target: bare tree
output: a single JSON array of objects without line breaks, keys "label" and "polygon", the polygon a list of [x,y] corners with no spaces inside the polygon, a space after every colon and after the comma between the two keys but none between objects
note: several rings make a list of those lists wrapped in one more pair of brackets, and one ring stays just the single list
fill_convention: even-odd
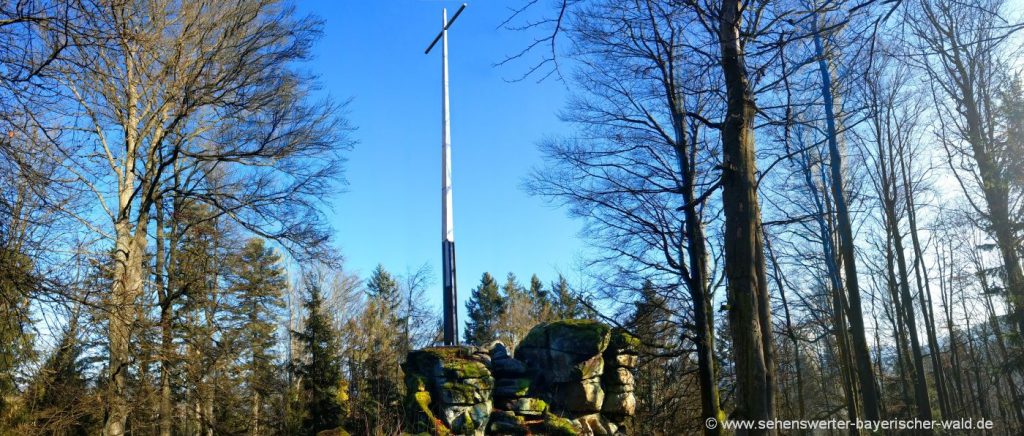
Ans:
[{"label": "bare tree", "polygon": [[[49,159],[60,162],[72,181],[94,195],[97,207],[88,213],[66,212],[113,243],[113,282],[109,297],[109,356],[105,434],[123,435],[128,411],[126,373],[135,362],[128,346],[140,320],[139,303],[147,270],[144,260],[154,208],[165,191],[196,199],[255,234],[277,240],[298,254],[320,254],[328,235],[317,213],[318,196],[329,190],[339,168],[338,151],[348,144],[339,134],[344,126],[335,115],[337,106],[329,102],[308,104],[311,79],[295,72],[293,64],[306,58],[310,44],[318,35],[318,22],[309,18],[294,18],[291,8],[274,1],[250,1],[234,4],[198,5],[167,2],[87,4],[78,13],[75,23],[89,31],[77,32],[55,75],[68,102],[50,113],[33,114],[33,129],[50,141]],[[174,176],[180,183],[167,183]]]}]

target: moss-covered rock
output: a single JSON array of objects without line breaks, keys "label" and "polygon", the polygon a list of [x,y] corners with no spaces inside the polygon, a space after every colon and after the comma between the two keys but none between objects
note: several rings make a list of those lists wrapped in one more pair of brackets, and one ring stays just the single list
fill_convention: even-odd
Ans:
[{"label": "moss-covered rock", "polygon": [[595,413],[578,417],[572,420],[576,428],[583,434],[599,436],[605,436],[618,435],[620,426],[614,422],[607,419],[603,415]]},{"label": "moss-covered rock", "polygon": [[602,383],[607,386],[612,386],[616,385],[623,386],[631,386],[635,384],[633,375],[631,371],[624,367],[617,367],[619,368],[606,369],[602,377]]},{"label": "moss-covered rock", "polygon": [[521,360],[506,357],[505,358],[493,360],[490,367],[493,374],[497,377],[507,376],[516,377],[525,374],[527,369],[525,364]]},{"label": "moss-covered rock", "polygon": [[545,434],[552,436],[575,436],[579,435],[579,432],[570,420],[558,416],[550,413],[545,413],[542,427]]},{"label": "moss-covered rock", "polygon": [[549,410],[549,405],[542,399],[530,397],[506,400],[499,403],[501,408],[522,416],[540,416]]},{"label": "moss-covered rock", "polygon": [[539,325],[531,330],[516,351],[516,356],[526,364],[528,368],[535,369],[550,383],[561,383],[581,380],[601,376],[604,366],[603,351],[608,347],[611,328],[597,321],[563,320]]},{"label": "moss-covered rock", "polygon": [[523,397],[527,395],[532,383],[532,378],[526,377],[521,377],[517,378],[510,378],[500,379],[496,382],[493,394],[494,398],[510,398]]},{"label": "moss-covered rock", "polygon": [[520,353],[525,349],[536,348],[554,349],[565,352],[589,356],[600,354],[607,348],[611,329],[605,324],[590,320],[560,320],[535,326],[527,335],[516,350],[516,356],[521,357]]},{"label": "moss-covered rock", "polygon": [[514,353],[498,341],[482,347],[433,347],[411,352],[403,366],[407,391],[407,405],[412,423],[408,428],[410,432],[436,435],[552,435],[563,436],[583,434],[608,435],[628,434],[628,424],[635,410],[634,379],[631,370],[637,363],[638,340],[626,332],[595,321],[581,320],[564,320],[539,325],[532,329]]},{"label": "moss-covered rock", "polygon": [[607,394],[602,407],[601,412],[608,415],[616,420],[620,420],[625,417],[634,415],[636,406],[636,399],[633,392],[617,392]]},{"label": "moss-covered rock", "polygon": [[411,423],[411,431],[417,432],[424,431],[434,434],[470,434],[483,435],[491,410],[491,396],[494,385],[494,380],[485,362],[479,359],[479,354],[473,347],[432,347],[411,352],[402,366],[405,376],[405,383],[408,389],[407,408]]},{"label": "moss-covered rock", "polygon": [[449,428],[439,419],[435,415],[431,407],[432,400],[429,392],[423,391],[408,394],[406,407],[409,425],[409,431],[412,433],[424,433],[436,436],[446,436],[451,434]]},{"label": "moss-covered rock", "polygon": [[609,353],[619,354],[638,355],[641,344],[639,339],[620,328],[611,329],[610,340],[607,349]]},{"label": "moss-covered rock", "polygon": [[494,411],[489,419],[488,434],[495,435],[504,435],[523,436],[532,434],[524,417],[517,415],[510,411]]}]

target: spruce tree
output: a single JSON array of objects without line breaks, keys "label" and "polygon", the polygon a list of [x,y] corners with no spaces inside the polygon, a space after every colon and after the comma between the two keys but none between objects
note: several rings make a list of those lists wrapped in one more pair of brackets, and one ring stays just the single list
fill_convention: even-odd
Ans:
[{"label": "spruce tree", "polygon": [[388,306],[389,312],[398,317],[402,301],[402,297],[397,280],[380,264],[377,265],[367,283],[367,295],[372,299],[378,299],[383,302]]},{"label": "spruce tree", "polygon": [[13,249],[7,247],[7,242],[0,233],[0,410],[5,410],[7,399],[17,393],[19,367],[35,358],[36,354],[33,346],[34,338],[30,330],[32,323],[28,297],[35,286],[36,279],[32,276],[32,259]]},{"label": "spruce tree", "polygon": [[557,281],[551,284],[551,297],[553,300],[553,312],[554,319],[581,319],[586,317],[586,311],[577,296],[573,295],[570,288],[567,280],[560,274]]},{"label": "spruce tree", "polygon": [[336,333],[333,328],[330,315],[324,312],[320,286],[308,283],[307,288],[309,295],[304,304],[307,312],[307,317],[303,331],[294,333],[303,347],[302,357],[293,363],[294,372],[301,380],[301,401],[303,407],[302,434],[314,435],[320,431],[338,428],[341,424],[345,412],[340,402],[339,389],[342,383],[340,349]]},{"label": "spruce tree", "polygon": [[353,390],[355,394],[353,418],[364,422],[358,427],[369,428],[400,428],[400,407],[402,396],[401,372],[399,364],[404,358],[403,352],[407,343],[404,326],[404,315],[400,313],[403,301],[398,281],[379,264],[367,282],[366,292],[369,298],[359,323],[361,333],[358,340],[362,351],[358,364],[361,376],[353,381]]},{"label": "spruce tree", "polygon": [[505,307],[505,299],[500,295],[498,285],[494,279],[489,273],[485,272],[482,276],[480,285],[472,291],[470,298],[466,304],[468,319],[465,329],[465,341],[470,344],[481,345],[497,339],[498,335],[498,323]]},{"label": "spruce tree", "polygon": [[284,307],[283,295],[287,287],[285,272],[280,262],[280,257],[259,238],[252,238],[230,261],[229,265],[233,273],[230,290],[235,302],[232,315],[239,330],[239,351],[248,358],[242,368],[250,390],[251,420],[249,424],[253,433],[257,434],[267,417],[263,409],[270,404],[268,400],[277,392],[278,383],[276,357],[274,351],[276,340],[277,316]]},{"label": "spruce tree", "polygon": [[28,387],[24,396],[28,405],[27,409],[32,412],[31,421],[32,432],[37,434],[86,435],[94,431],[100,417],[96,415],[88,400],[90,394],[85,374],[85,363],[82,355],[84,347],[79,338],[79,310],[76,308],[69,318],[68,326],[63,332],[57,345],[47,358]]},{"label": "spruce tree", "polygon": [[679,375],[687,372],[688,358],[671,356],[670,350],[677,349],[680,335],[677,325],[672,322],[672,313],[667,309],[668,302],[648,279],[640,290],[639,299],[633,303],[634,307],[626,322],[627,329],[641,340],[639,366],[634,369],[636,376],[635,394],[637,402],[637,418],[634,422],[637,434],[667,434],[687,425],[686,414],[680,413],[665,413],[666,404],[681,404],[691,393],[678,382]]},{"label": "spruce tree", "polygon": [[531,314],[537,322],[544,322],[549,321],[552,316],[552,305],[549,292],[544,289],[543,283],[535,273],[531,277],[528,295],[532,303],[532,310]]},{"label": "spruce tree", "polygon": [[373,352],[377,354],[389,353],[397,355],[407,351],[409,341],[405,334],[406,313],[403,313],[404,299],[397,279],[380,264],[378,264],[367,283],[366,292],[369,298],[366,315],[374,318],[374,324],[380,324],[379,331],[375,332],[379,340],[374,346]]}]

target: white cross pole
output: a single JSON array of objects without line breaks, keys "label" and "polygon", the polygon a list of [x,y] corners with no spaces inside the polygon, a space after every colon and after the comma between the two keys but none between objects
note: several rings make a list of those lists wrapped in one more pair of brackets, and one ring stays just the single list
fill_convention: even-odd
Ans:
[{"label": "white cross pole", "polygon": [[452,201],[450,124],[448,81],[448,63],[447,30],[454,22],[466,7],[465,2],[452,17],[450,22],[447,18],[447,9],[442,9],[443,27],[440,33],[434,39],[425,51],[427,55],[438,41],[442,40],[442,180],[442,245],[443,309],[444,315],[443,336],[444,346],[454,346],[459,344],[458,334],[457,297]]}]

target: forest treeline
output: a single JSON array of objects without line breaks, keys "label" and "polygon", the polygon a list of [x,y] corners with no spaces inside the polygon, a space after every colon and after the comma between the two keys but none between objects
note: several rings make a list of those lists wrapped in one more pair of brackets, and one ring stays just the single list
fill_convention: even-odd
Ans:
[{"label": "forest treeline", "polygon": [[[637,335],[642,345],[636,379],[634,434],[722,434],[706,420],[989,419],[998,435],[1024,432],[1024,246],[1024,86],[1021,63],[1021,13],[1005,0],[553,0],[518,4],[503,25],[533,39],[498,65],[505,74],[564,83],[572,97],[560,113],[571,133],[541,141],[544,163],[523,184],[529,192],[558,204],[585,225],[581,237],[590,243],[579,281],[481,277],[466,305],[463,341],[478,346],[499,339],[512,349],[539,322],[568,318],[600,319]],[[434,284],[426,267],[396,275],[380,266],[364,279],[346,271],[325,216],[331,194],[341,189],[345,153],[353,144],[344,104],[324,97],[304,65],[323,29],[317,17],[300,16],[289,2],[262,0],[227,2],[26,0],[0,2],[0,434],[311,434],[340,427],[354,434],[399,434],[404,424],[401,361],[409,350],[438,343],[438,319],[423,302]]]},{"label": "forest treeline", "polygon": [[[527,189],[562,206],[586,225],[582,233],[595,252],[583,272],[591,277],[588,299],[621,308],[597,314],[631,329],[650,346],[645,355],[666,369],[636,379],[663,388],[637,397],[637,434],[721,434],[723,429],[704,426],[707,419],[766,420],[992,419],[996,434],[1017,434],[1024,430],[1022,334],[1024,327],[1024,278],[1021,268],[1024,191],[1024,107],[1021,60],[1021,10],[1002,0],[620,1],[582,0],[524,4],[505,26],[538,37],[500,63],[517,79],[562,80],[572,95],[561,115],[573,132],[540,143],[547,162],[526,181]],[[542,9],[547,19],[527,18]]]}]

